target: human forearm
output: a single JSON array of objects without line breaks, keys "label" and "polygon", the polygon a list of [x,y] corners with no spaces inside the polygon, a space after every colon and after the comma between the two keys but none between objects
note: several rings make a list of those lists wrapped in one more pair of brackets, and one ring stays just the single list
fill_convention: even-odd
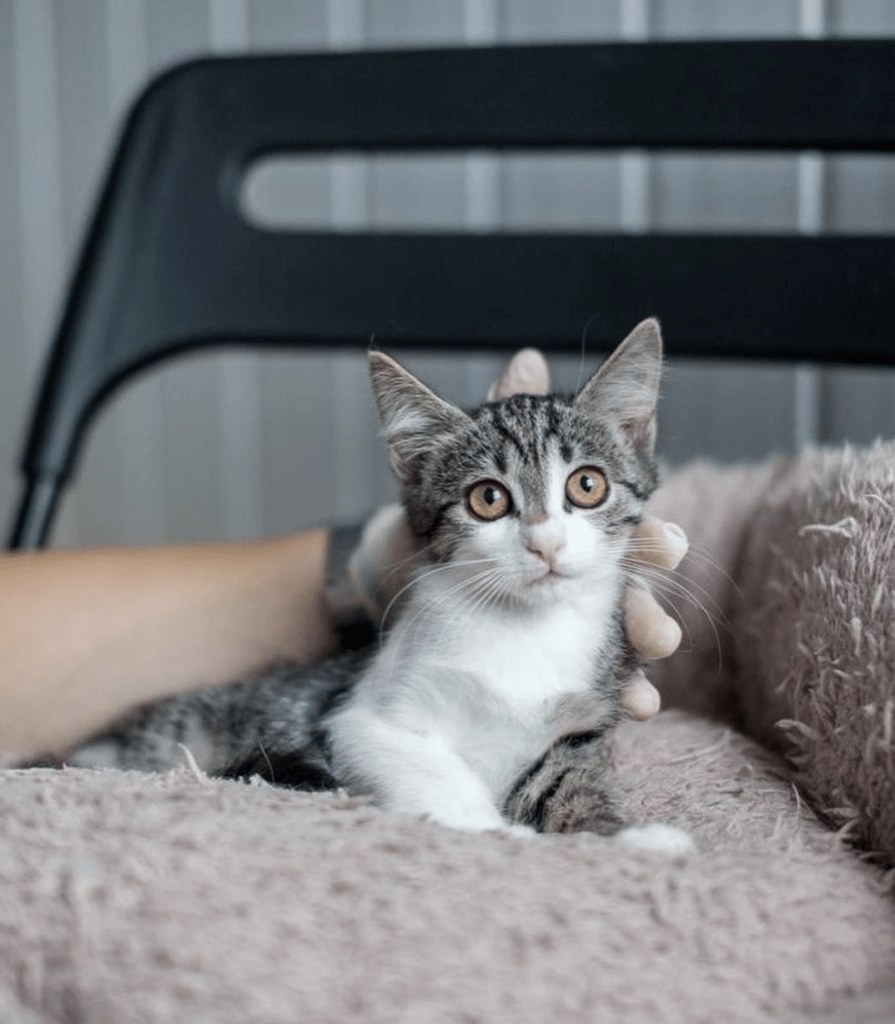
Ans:
[{"label": "human forearm", "polygon": [[323,599],[326,532],[310,531],[298,535],[255,542],[80,551],[53,551],[0,557],[0,752],[19,756],[63,750],[139,703],[213,683],[225,683],[279,659],[305,660],[334,650],[337,639]]}]

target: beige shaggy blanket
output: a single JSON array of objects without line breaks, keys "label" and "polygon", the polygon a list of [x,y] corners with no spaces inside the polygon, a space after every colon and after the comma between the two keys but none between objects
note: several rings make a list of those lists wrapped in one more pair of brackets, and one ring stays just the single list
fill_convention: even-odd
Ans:
[{"label": "beige shaggy blanket", "polygon": [[682,1022],[890,1022],[895,1019],[895,918],[890,869],[895,862],[895,446],[866,451],[807,454],[799,461],[729,469],[697,465],[672,477],[656,506],[688,529],[694,550],[669,586],[685,624],[685,647],[661,672],[667,710],[650,723],[621,727],[617,759],[634,818],[665,821],[691,830],[699,852],[677,860],[590,835],[522,839],[498,833],[469,834],[386,813],[338,794],[302,795],[261,784],[211,780],[189,767],[161,777],[74,771],[0,771],[0,1022],[118,1024],[129,1022],[388,1022]]}]

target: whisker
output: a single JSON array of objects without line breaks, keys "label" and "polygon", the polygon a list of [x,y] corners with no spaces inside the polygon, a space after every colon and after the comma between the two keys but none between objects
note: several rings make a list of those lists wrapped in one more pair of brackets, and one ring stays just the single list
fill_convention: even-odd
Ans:
[{"label": "whisker", "polygon": [[[499,571],[493,566],[470,577],[465,577],[456,584],[427,604],[421,607],[407,623],[401,625],[400,630],[395,636],[396,649],[409,635],[414,626],[422,617],[439,609],[452,597],[466,589],[473,590],[485,580]],[[441,566],[426,573],[423,578],[426,578],[438,569],[453,568],[494,562],[494,558],[485,558],[452,563],[448,566]],[[380,630],[380,643],[382,642],[384,630]]]},{"label": "whisker", "polygon": [[494,598],[500,596],[504,586],[504,582],[499,574],[495,573],[491,579],[482,581],[480,585],[480,589],[478,593],[473,595],[473,601],[467,612],[468,616],[473,617],[477,614],[479,610],[494,602]]},{"label": "whisker", "polygon": [[707,566],[719,574],[729,584],[736,594],[741,600],[745,600],[744,594],[736,581],[711,552],[708,548],[700,545],[695,545],[689,549],[688,556],[692,555],[695,559],[703,565]]},{"label": "whisker", "polygon": [[[723,661],[723,649],[718,626],[713,615],[705,604],[681,582],[665,576],[657,575],[649,580],[651,589],[659,593],[671,606],[676,613],[687,635],[691,649],[694,648],[692,634],[686,619],[677,608],[673,598],[683,598],[700,611],[711,629],[715,647],[718,653],[718,668],[720,672]],[[717,602],[711,599],[711,604],[715,605],[721,626],[728,632],[732,632],[732,628],[723,610],[717,607]],[[641,584],[643,579],[636,575],[632,577],[625,571],[625,577]],[[693,582],[687,579],[688,584]]]},{"label": "whisker", "polygon": [[380,617],[380,636],[384,630],[390,611],[405,593],[418,583],[437,573],[480,564],[492,563],[496,560],[491,557],[451,562],[429,567],[411,578],[391,599]]},{"label": "whisker", "polygon": [[[727,582],[736,593],[738,597],[743,598],[742,592],[736,581],[712,553],[709,549],[702,545],[690,545],[684,557],[684,561],[690,560],[714,570]],[[650,555],[666,554],[667,548],[659,542],[648,538],[642,539],[635,537],[624,542],[612,541],[608,546],[611,551],[616,552],[620,549],[628,556],[637,554]],[[645,567],[667,572],[673,572],[678,571],[678,566],[673,569],[647,563]]]},{"label": "whisker", "polygon": [[434,540],[417,549],[410,554],[392,563],[381,579],[380,583],[384,583],[391,579],[394,575],[404,570],[410,565],[418,561],[422,555],[426,554],[434,545]]},{"label": "whisker", "polygon": [[402,627],[401,637],[405,635],[419,618],[425,614],[443,606],[451,597],[465,589],[474,589],[480,581],[491,575],[495,570],[489,569],[479,573],[465,578],[418,610],[410,621]]},{"label": "whisker", "polygon": [[633,574],[625,570],[625,577],[634,583],[645,584],[653,590],[664,595],[672,594],[683,598],[702,612],[710,623],[714,624],[716,619],[727,631],[733,631],[725,611],[718,603],[711,594],[687,577],[676,578],[658,574],[643,573],[638,570]]},{"label": "whisker", "polygon": [[631,566],[622,559],[622,568],[634,578],[639,577],[651,586],[663,585],[674,588],[677,592],[692,598],[696,592],[711,606],[714,613],[728,629],[732,628],[726,613],[724,609],[708,589],[688,575],[674,570],[661,570],[638,564]]}]

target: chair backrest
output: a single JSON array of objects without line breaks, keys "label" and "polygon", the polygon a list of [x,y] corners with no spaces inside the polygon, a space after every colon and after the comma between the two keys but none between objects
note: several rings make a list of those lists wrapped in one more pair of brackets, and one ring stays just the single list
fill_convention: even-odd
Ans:
[{"label": "chair backrest", "polygon": [[161,358],[192,348],[212,346],[363,346],[372,335],[389,348],[436,346],[505,348],[533,342],[547,349],[576,349],[585,323],[599,313],[598,347],[622,336],[639,317],[657,312],[665,323],[671,355],[895,364],[890,324],[895,320],[895,238],[879,236],[480,233],[270,232],[249,225],[240,212],[240,187],[246,168],[258,157],[275,152],[412,151],[591,149],[801,150],[891,152],[895,147],[895,42],[840,40],[577,45],[206,59],[182,65],[152,83],[134,107],[123,133],[83,248],[41,387],[22,463],[26,484],[9,547],[35,547],[44,542],[63,484],[71,475],[87,423],[118,384]]}]

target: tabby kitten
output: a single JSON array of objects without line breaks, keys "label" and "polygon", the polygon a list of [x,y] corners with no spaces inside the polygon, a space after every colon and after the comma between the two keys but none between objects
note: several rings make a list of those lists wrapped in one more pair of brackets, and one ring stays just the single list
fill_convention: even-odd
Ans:
[{"label": "tabby kitten", "polygon": [[210,773],[237,774],[261,770],[278,780],[309,787],[340,786],[371,795],[382,808],[419,815],[459,828],[617,832],[625,824],[610,781],[606,736],[620,718],[620,684],[636,662],[622,627],[623,551],[658,480],[653,441],[662,344],[657,322],[649,319],[638,326],[575,397],[518,394],[467,413],[438,396],[385,353],[369,355],[373,391],[420,559],[396,622],[376,649],[345,654],[316,664],[283,668],[246,683],[171,699],[150,707],[73,754],[68,764],[158,770],[182,762],[181,744]]}]

